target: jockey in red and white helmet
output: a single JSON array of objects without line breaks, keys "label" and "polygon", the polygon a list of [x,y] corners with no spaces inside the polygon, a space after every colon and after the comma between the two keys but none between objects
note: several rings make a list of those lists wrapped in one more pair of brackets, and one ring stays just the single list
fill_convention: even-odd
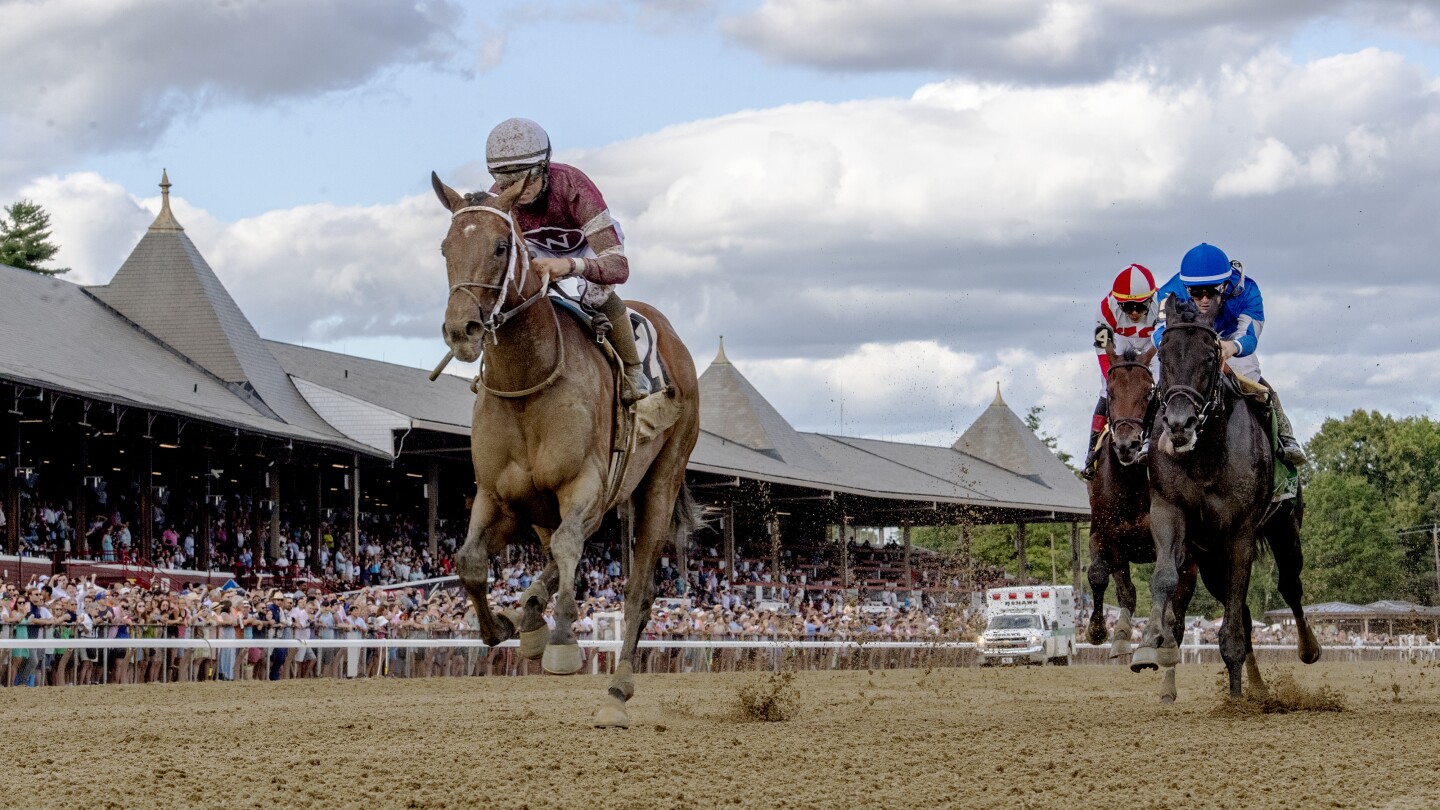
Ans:
[{"label": "jockey in red and white helmet", "polygon": [[550,162],[551,146],[547,133],[535,121],[513,117],[494,127],[486,142],[486,165],[495,181],[494,193],[535,175],[543,181],[519,199],[512,213],[535,259],[533,265],[554,280],[576,275],[584,280],[582,299],[586,305],[605,314],[611,324],[610,340],[625,367],[621,396],[627,405],[649,395],[649,381],[643,371],[626,306],[612,288],[628,280],[629,270],[620,224],[612,219],[602,194],[586,174],[576,167]]},{"label": "jockey in red and white helmet", "polygon": [[1117,274],[1110,293],[1101,301],[1094,334],[1094,343],[1102,376],[1099,398],[1092,419],[1092,428],[1082,475],[1088,479],[1094,475],[1098,440],[1107,423],[1109,354],[1106,347],[1111,348],[1117,355],[1129,350],[1142,354],[1150,348],[1158,316],[1158,307],[1155,300],[1156,284],[1150,271],[1142,265],[1132,264]]}]

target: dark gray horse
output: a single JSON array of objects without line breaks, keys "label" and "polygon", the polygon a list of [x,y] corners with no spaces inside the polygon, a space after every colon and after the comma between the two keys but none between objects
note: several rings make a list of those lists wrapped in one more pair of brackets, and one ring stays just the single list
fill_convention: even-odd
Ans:
[{"label": "dark gray horse", "polygon": [[1133,350],[1118,355],[1108,346],[1109,364],[1106,374],[1109,428],[1102,441],[1095,474],[1088,486],[1091,511],[1089,580],[1094,604],[1088,630],[1088,642],[1101,645],[1107,636],[1103,607],[1108,580],[1113,577],[1121,612],[1112,641],[1112,658],[1130,653],[1131,622],[1136,606],[1136,589],[1130,577],[1130,564],[1154,562],[1155,554],[1149,521],[1150,495],[1147,466],[1138,462],[1145,439],[1145,418],[1154,384],[1149,364],[1155,352],[1153,348],[1138,356]]},{"label": "dark gray horse", "polygon": [[1174,671],[1184,630],[1184,617],[1197,573],[1225,610],[1218,646],[1228,672],[1230,697],[1242,695],[1242,669],[1263,690],[1251,645],[1251,618],[1246,602],[1251,571],[1261,536],[1266,540],[1276,561],[1280,593],[1296,617],[1301,661],[1311,664],[1320,658],[1320,648],[1306,622],[1301,605],[1300,575],[1303,562],[1299,532],[1303,509],[1300,497],[1278,504],[1273,502],[1273,460],[1270,442],[1262,420],[1223,375],[1220,337],[1194,304],[1169,295],[1163,305],[1167,323],[1159,351],[1161,407],[1151,435],[1157,436],[1150,458],[1151,503],[1150,518],[1157,559],[1152,583],[1152,616],[1130,666],[1134,670],[1165,668],[1162,702],[1175,700]]}]

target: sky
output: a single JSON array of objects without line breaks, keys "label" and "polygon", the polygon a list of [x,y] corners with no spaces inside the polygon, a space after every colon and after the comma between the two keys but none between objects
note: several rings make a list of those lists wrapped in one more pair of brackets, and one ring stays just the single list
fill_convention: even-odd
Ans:
[{"label": "sky", "polygon": [[175,215],[263,337],[429,368],[445,351],[439,332],[447,287],[438,246],[449,220],[428,186],[432,169],[456,189],[487,187],[482,148],[489,129],[511,115],[535,119],[549,131],[559,161],[579,166],[595,180],[624,229],[633,274],[621,292],[665,311],[703,370],[723,336],[728,357],[797,429],[932,444],[951,443],[1000,391],[1017,414],[1042,405],[1043,430],[1080,455],[1101,377],[1090,344],[1098,305],[1118,271],[1136,261],[1168,280],[1190,246],[1209,241],[1241,261],[1266,298],[1261,363],[1304,437],[1358,408],[1440,418],[1440,3],[1394,0],[532,0],[397,2],[393,0],[0,0],[0,201],[33,200],[48,209],[68,281],[105,284],[158,211],[160,169],[169,171]]}]

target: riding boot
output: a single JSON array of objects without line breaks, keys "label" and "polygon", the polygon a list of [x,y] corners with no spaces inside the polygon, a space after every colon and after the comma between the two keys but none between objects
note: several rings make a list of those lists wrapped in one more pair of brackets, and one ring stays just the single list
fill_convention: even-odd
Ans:
[{"label": "riding boot", "polygon": [[642,368],[629,315],[622,299],[613,290],[600,308],[611,324],[609,339],[624,367],[621,389],[621,400],[626,405],[632,404],[650,395],[648,378]]},{"label": "riding boot", "polygon": [[1277,438],[1281,455],[1286,464],[1298,468],[1306,463],[1307,457],[1294,435],[1293,427],[1284,411],[1277,393],[1273,387],[1270,387],[1270,403],[1275,413],[1277,425]]},{"label": "riding boot", "polygon": [[1159,408],[1160,398],[1152,394],[1148,401],[1142,429],[1142,444],[1134,463],[1140,464],[1147,460],[1150,447],[1150,440],[1153,424]]},{"label": "riding boot", "polygon": [[1092,479],[1097,472],[1099,453],[1100,438],[1107,423],[1108,399],[1102,396],[1098,400],[1092,419],[1092,425],[1085,459],[1080,475],[1087,481]]}]

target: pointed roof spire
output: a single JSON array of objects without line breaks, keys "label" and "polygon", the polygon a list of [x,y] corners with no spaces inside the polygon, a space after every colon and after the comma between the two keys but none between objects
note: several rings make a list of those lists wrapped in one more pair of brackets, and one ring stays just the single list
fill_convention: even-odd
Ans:
[{"label": "pointed roof spire", "polygon": [[1005,406],[1006,404],[1001,395],[1000,382],[996,381],[996,392],[994,400],[991,402],[992,406],[997,405]]},{"label": "pointed roof spire", "polygon": [[715,358],[711,363],[718,364],[724,364],[729,365],[730,363],[724,349],[723,335],[719,335],[719,347]]},{"label": "pointed roof spire", "polygon": [[183,228],[174,217],[170,207],[169,194],[171,184],[168,178],[168,172],[162,167],[162,178],[159,185],[162,191],[162,204],[161,209],[155,220],[149,228],[150,231],[183,231]]}]

